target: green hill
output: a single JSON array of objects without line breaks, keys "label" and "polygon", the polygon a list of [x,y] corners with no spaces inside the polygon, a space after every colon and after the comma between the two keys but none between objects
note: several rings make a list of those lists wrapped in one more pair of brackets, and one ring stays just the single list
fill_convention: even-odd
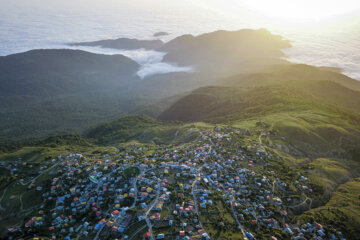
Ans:
[{"label": "green hill", "polygon": [[34,50],[23,53],[15,54],[3,57],[0,57],[0,92],[1,96],[9,96],[20,95],[44,97],[67,93],[75,93],[113,87],[119,87],[119,83],[128,81],[132,79],[139,67],[137,63],[126,57],[121,55],[100,55],[78,50],[73,50],[59,49],[57,50]]}]

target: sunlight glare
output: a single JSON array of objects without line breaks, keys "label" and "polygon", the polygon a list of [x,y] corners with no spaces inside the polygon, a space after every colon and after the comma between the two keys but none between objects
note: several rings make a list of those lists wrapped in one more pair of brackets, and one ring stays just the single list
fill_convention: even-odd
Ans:
[{"label": "sunlight glare", "polygon": [[343,1],[335,0],[253,0],[249,1],[241,1],[241,3],[250,8],[260,13],[271,17],[283,19],[296,20],[306,20],[310,21],[323,19],[325,18],[329,18],[351,12],[360,9],[360,2],[357,0],[341,0]]}]

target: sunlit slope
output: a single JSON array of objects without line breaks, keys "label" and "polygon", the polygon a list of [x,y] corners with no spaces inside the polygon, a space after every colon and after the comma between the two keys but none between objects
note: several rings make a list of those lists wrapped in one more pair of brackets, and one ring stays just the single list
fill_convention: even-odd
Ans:
[{"label": "sunlit slope", "polygon": [[166,120],[195,121],[204,120],[213,122],[222,121],[228,121],[234,119],[261,116],[265,114],[288,111],[311,110],[342,113],[346,112],[345,116],[360,113],[360,82],[338,73],[330,71],[326,71],[313,67],[305,65],[291,65],[289,66],[279,66],[259,73],[244,75],[239,75],[227,80],[222,80],[223,86],[214,86],[200,88],[194,91],[190,94],[182,98],[161,115],[160,118]]}]

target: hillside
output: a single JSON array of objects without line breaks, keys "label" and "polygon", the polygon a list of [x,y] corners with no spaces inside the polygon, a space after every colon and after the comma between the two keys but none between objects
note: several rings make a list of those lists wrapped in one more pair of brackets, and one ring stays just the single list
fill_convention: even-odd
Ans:
[{"label": "hillside", "polygon": [[268,113],[288,111],[307,110],[323,110],[335,112],[350,112],[359,113],[360,91],[357,90],[360,86],[359,82],[344,75],[335,72],[325,71],[319,69],[311,66],[301,65],[288,65],[275,67],[261,73],[247,74],[240,75],[224,80],[216,82],[220,86],[204,87],[196,90],[180,99],[166,111],[161,114],[159,118],[163,120],[198,121],[210,121],[214,122],[229,121],[232,119],[263,116]]}]

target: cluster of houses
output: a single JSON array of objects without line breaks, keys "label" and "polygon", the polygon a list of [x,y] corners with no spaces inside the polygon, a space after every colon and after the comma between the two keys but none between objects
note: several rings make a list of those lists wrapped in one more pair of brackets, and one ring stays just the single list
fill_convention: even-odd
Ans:
[{"label": "cluster of houses", "polygon": [[[259,233],[270,234],[270,239],[343,239],[342,234],[331,231],[316,223],[307,223],[299,226],[295,223],[289,223],[288,206],[303,201],[300,197],[296,199],[289,198],[288,183],[276,174],[276,170],[267,160],[275,157],[256,144],[240,145],[237,139],[242,133],[228,129],[216,129],[201,133],[202,138],[198,141],[170,148],[160,147],[151,153],[147,153],[140,147],[133,145],[126,150],[110,156],[106,155],[98,159],[88,159],[80,154],[71,154],[65,157],[59,156],[51,162],[56,165],[52,171],[53,175],[47,186],[35,186],[42,196],[43,202],[34,216],[28,219],[23,226],[9,226],[9,232],[16,230],[36,236],[46,235],[55,238],[61,236],[65,239],[101,239],[106,236],[110,236],[114,239],[216,239],[219,221],[209,215],[223,215],[230,216],[233,223],[230,228],[223,228],[221,234],[231,234],[236,233],[244,239],[254,239],[260,237]],[[312,195],[311,185],[306,177],[299,175],[293,183],[301,193]],[[223,221],[223,225],[229,224]]]}]

